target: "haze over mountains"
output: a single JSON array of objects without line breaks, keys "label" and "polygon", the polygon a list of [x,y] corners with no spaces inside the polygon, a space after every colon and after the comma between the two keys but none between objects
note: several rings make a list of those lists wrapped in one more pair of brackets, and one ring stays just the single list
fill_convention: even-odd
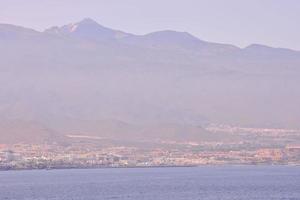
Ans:
[{"label": "haze over mountains", "polygon": [[[119,137],[126,135],[126,137],[168,137],[163,134],[172,135],[176,138],[184,139],[196,133],[208,134],[200,127],[207,123],[233,124],[242,126],[299,128],[300,110],[300,52],[282,48],[274,48],[257,44],[242,48],[231,45],[203,41],[188,33],[168,30],[156,32],[145,35],[136,35],[104,27],[89,18],[82,21],[61,27],[54,27],[41,32],[17,26],[5,24],[0,24],[0,120],[5,124],[13,123],[14,130],[19,126],[30,131],[23,131],[28,135],[38,129],[24,124],[29,122],[56,132],[89,134]],[[1,125],[1,137],[3,132],[14,133],[8,125]]]}]

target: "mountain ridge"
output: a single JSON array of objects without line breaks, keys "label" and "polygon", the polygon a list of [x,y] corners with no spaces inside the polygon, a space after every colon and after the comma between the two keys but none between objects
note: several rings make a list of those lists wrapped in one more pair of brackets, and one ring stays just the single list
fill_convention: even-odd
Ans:
[{"label": "mountain ridge", "polygon": [[[195,138],[195,133],[202,132],[201,125],[208,123],[227,124],[255,127],[278,127],[299,128],[300,109],[298,105],[300,101],[299,79],[300,71],[300,54],[296,51],[289,51],[257,45],[244,49],[233,46],[203,41],[185,32],[165,31],[152,33],[140,36],[132,34],[126,37],[116,37],[117,31],[110,29],[102,32],[103,27],[92,21],[83,22],[85,31],[76,29],[71,34],[60,33],[38,32],[12,26],[8,29],[0,24],[0,56],[0,119],[31,121],[44,125],[51,130],[60,129],[75,132],[70,124],[78,125],[81,133],[90,130],[100,135],[119,134],[120,130],[127,129],[126,136],[140,137],[137,130],[121,123],[102,122],[103,120],[112,119],[139,126],[145,124],[168,124],[155,126],[143,132],[149,139],[152,133],[158,135],[169,131],[170,135],[187,134],[185,138]],[[17,33],[11,35],[9,30]],[[39,127],[31,129],[39,131]],[[71,26],[65,28],[70,31]]]},{"label": "mountain ridge", "polygon": [[[260,47],[276,49],[293,51],[299,53],[300,51],[288,48],[280,47],[273,47],[266,45],[253,43],[243,48],[238,47],[232,44],[218,43],[204,41],[193,35],[188,32],[184,32],[173,30],[162,30],[140,35],[129,33],[128,33],[124,31],[112,29],[101,25],[97,22],[94,20],[90,18],[85,18],[79,22],[67,24],[60,27],[56,26],[51,27],[43,31],[39,31],[29,28],[22,26],[3,23],[0,23],[0,32],[1,30],[1,26],[3,30],[3,26],[8,26],[16,28],[20,30],[23,29],[28,31],[30,30],[33,32],[42,34],[45,33],[58,35],[62,34],[64,35],[71,32],[71,33],[75,31],[78,26],[91,26],[96,27],[105,32],[107,32],[116,36],[115,39],[121,39],[126,38],[132,36],[141,37],[145,37],[162,34],[167,33],[168,33],[172,36],[173,35],[180,35],[183,37],[187,37],[193,38],[196,42],[196,40],[201,41],[206,43],[210,43],[222,45],[228,45],[234,48],[240,49],[243,50],[255,47]],[[116,34],[121,34],[117,37]]]}]

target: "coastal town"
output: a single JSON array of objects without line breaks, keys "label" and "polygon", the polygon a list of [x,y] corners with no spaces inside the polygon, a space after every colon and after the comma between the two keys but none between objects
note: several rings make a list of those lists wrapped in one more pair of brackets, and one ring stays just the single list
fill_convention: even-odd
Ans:
[{"label": "coastal town", "polygon": [[6,150],[5,146],[1,145],[0,162],[0,170],[25,169],[79,168],[123,167],[152,167],[175,166],[188,166],[211,165],[234,164],[241,165],[243,164],[248,165],[269,164],[300,165],[300,146],[288,146],[284,149],[260,149],[252,151],[198,151],[200,152],[188,151],[159,149],[147,150],[125,147],[118,147],[102,149],[80,149],[72,148],[64,149],[60,147],[53,147],[45,145],[25,145],[19,144],[14,146],[14,150]]},{"label": "coastal town", "polygon": [[[190,166],[213,165],[300,165],[300,145],[294,144],[289,144],[289,138],[295,139],[300,134],[296,131],[291,130],[269,129],[243,129],[235,127],[223,126],[211,126],[206,128],[212,132],[221,132],[233,134],[240,134],[244,136],[248,136],[247,140],[236,142],[205,142],[199,143],[187,142],[185,143],[173,141],[156,141],[155,144],[124,145],[108,144],[100,141],[96,142],[85,137],[78,136],[71,144],[65,145],[53,143],[51,144],[26,144],[22,143],[10,145],[4,144],[0,144],[0,170],[40,169],[84,168],[126,167],[143,167]],[[272,146],[267,142],[272,140]],[[256,135],[260,135],[258,140]]]}]

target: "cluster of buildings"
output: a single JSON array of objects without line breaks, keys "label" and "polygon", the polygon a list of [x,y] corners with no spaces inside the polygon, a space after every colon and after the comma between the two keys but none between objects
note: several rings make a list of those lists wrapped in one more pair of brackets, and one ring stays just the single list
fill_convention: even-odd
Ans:
[{"label": "cluster of buildings", "polygon": [[121,141],[114,142],[100,139],[102,138],[75,136],[69,137],[72,141],[67,144],[50,143],[40,144],[16,144],[10,145],[4,144],[0,144],[0,170],[23,169],[42,169],[65,168],[89,168],[112,167],[152,167],[175,166],[188,166],[234,164],[254,165],[265,164],[300,165],[300,145],[296,145],[295,142],[300,141],[300,135],[298,130],[273,129],[244,128],[225,125],[212,125],[206,128],[212,134],[221,134],[223,138],[227,137],[231,139],[215,141],[190,142],[166,141],[154,141],[145,143],[138,141],[126,145]]},{"label": "cluster of buildings", "polygon": [[300,146],[287,146],[283,149],[273,148],[264,148],[253,150],[209,150],[196,150],[189,147],[185,148],[143,148],[119,146],[120,147],[100,147],[97,145],[82,145],[64,146],[44,144],[42,145],[17,144],[9,146],[0,145],[0,170],[25,169],[42,169],[65,168],[89,168],[112,167],[152,167],[175,166],[190,166],[209,165],[232,164],[283,164],[300,165]]}]

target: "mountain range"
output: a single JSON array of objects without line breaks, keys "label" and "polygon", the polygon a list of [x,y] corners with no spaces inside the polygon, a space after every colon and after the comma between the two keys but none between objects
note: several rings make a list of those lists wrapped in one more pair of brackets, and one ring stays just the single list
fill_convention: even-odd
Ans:
[{"label": "mountain range", "polygon": [[[28,135],[32,132],[39,132],[44,127],[51,132],[66,133],[76,132],[105,136],[112,135],[117,138],[123,135],[135,137],[137,132],[148,138],[152,136],[156,138],[172,135],[176,138],[188,138],[196,132],[205,133],[201,127],[208,123],[228,124],[253,127],[264,127],[299,128],[300,110],[300,52],[284,48],[274,48],[259,44],[252,44],[245,48],[240,48],[230,44],[222,44],[204,41],[188,33],[169,30],[155,32],[144,35],[137,35],[105,27],[90,19],[85,19],[80,22],[58,27],[53,27],[41,32],[18,26],[0,23],[0,106],[1,134],[18,132],[15,127],[24,127],[24,123],[35,123],[37,127],[23,133]],[[147,128],[147,131],[132,131],[134,126]],[[119,128],[120,123],[130,125]],[[175,130],[180,130],[178,134],[173,134]],[[6,125],[11,123],[15,126]]]}]

